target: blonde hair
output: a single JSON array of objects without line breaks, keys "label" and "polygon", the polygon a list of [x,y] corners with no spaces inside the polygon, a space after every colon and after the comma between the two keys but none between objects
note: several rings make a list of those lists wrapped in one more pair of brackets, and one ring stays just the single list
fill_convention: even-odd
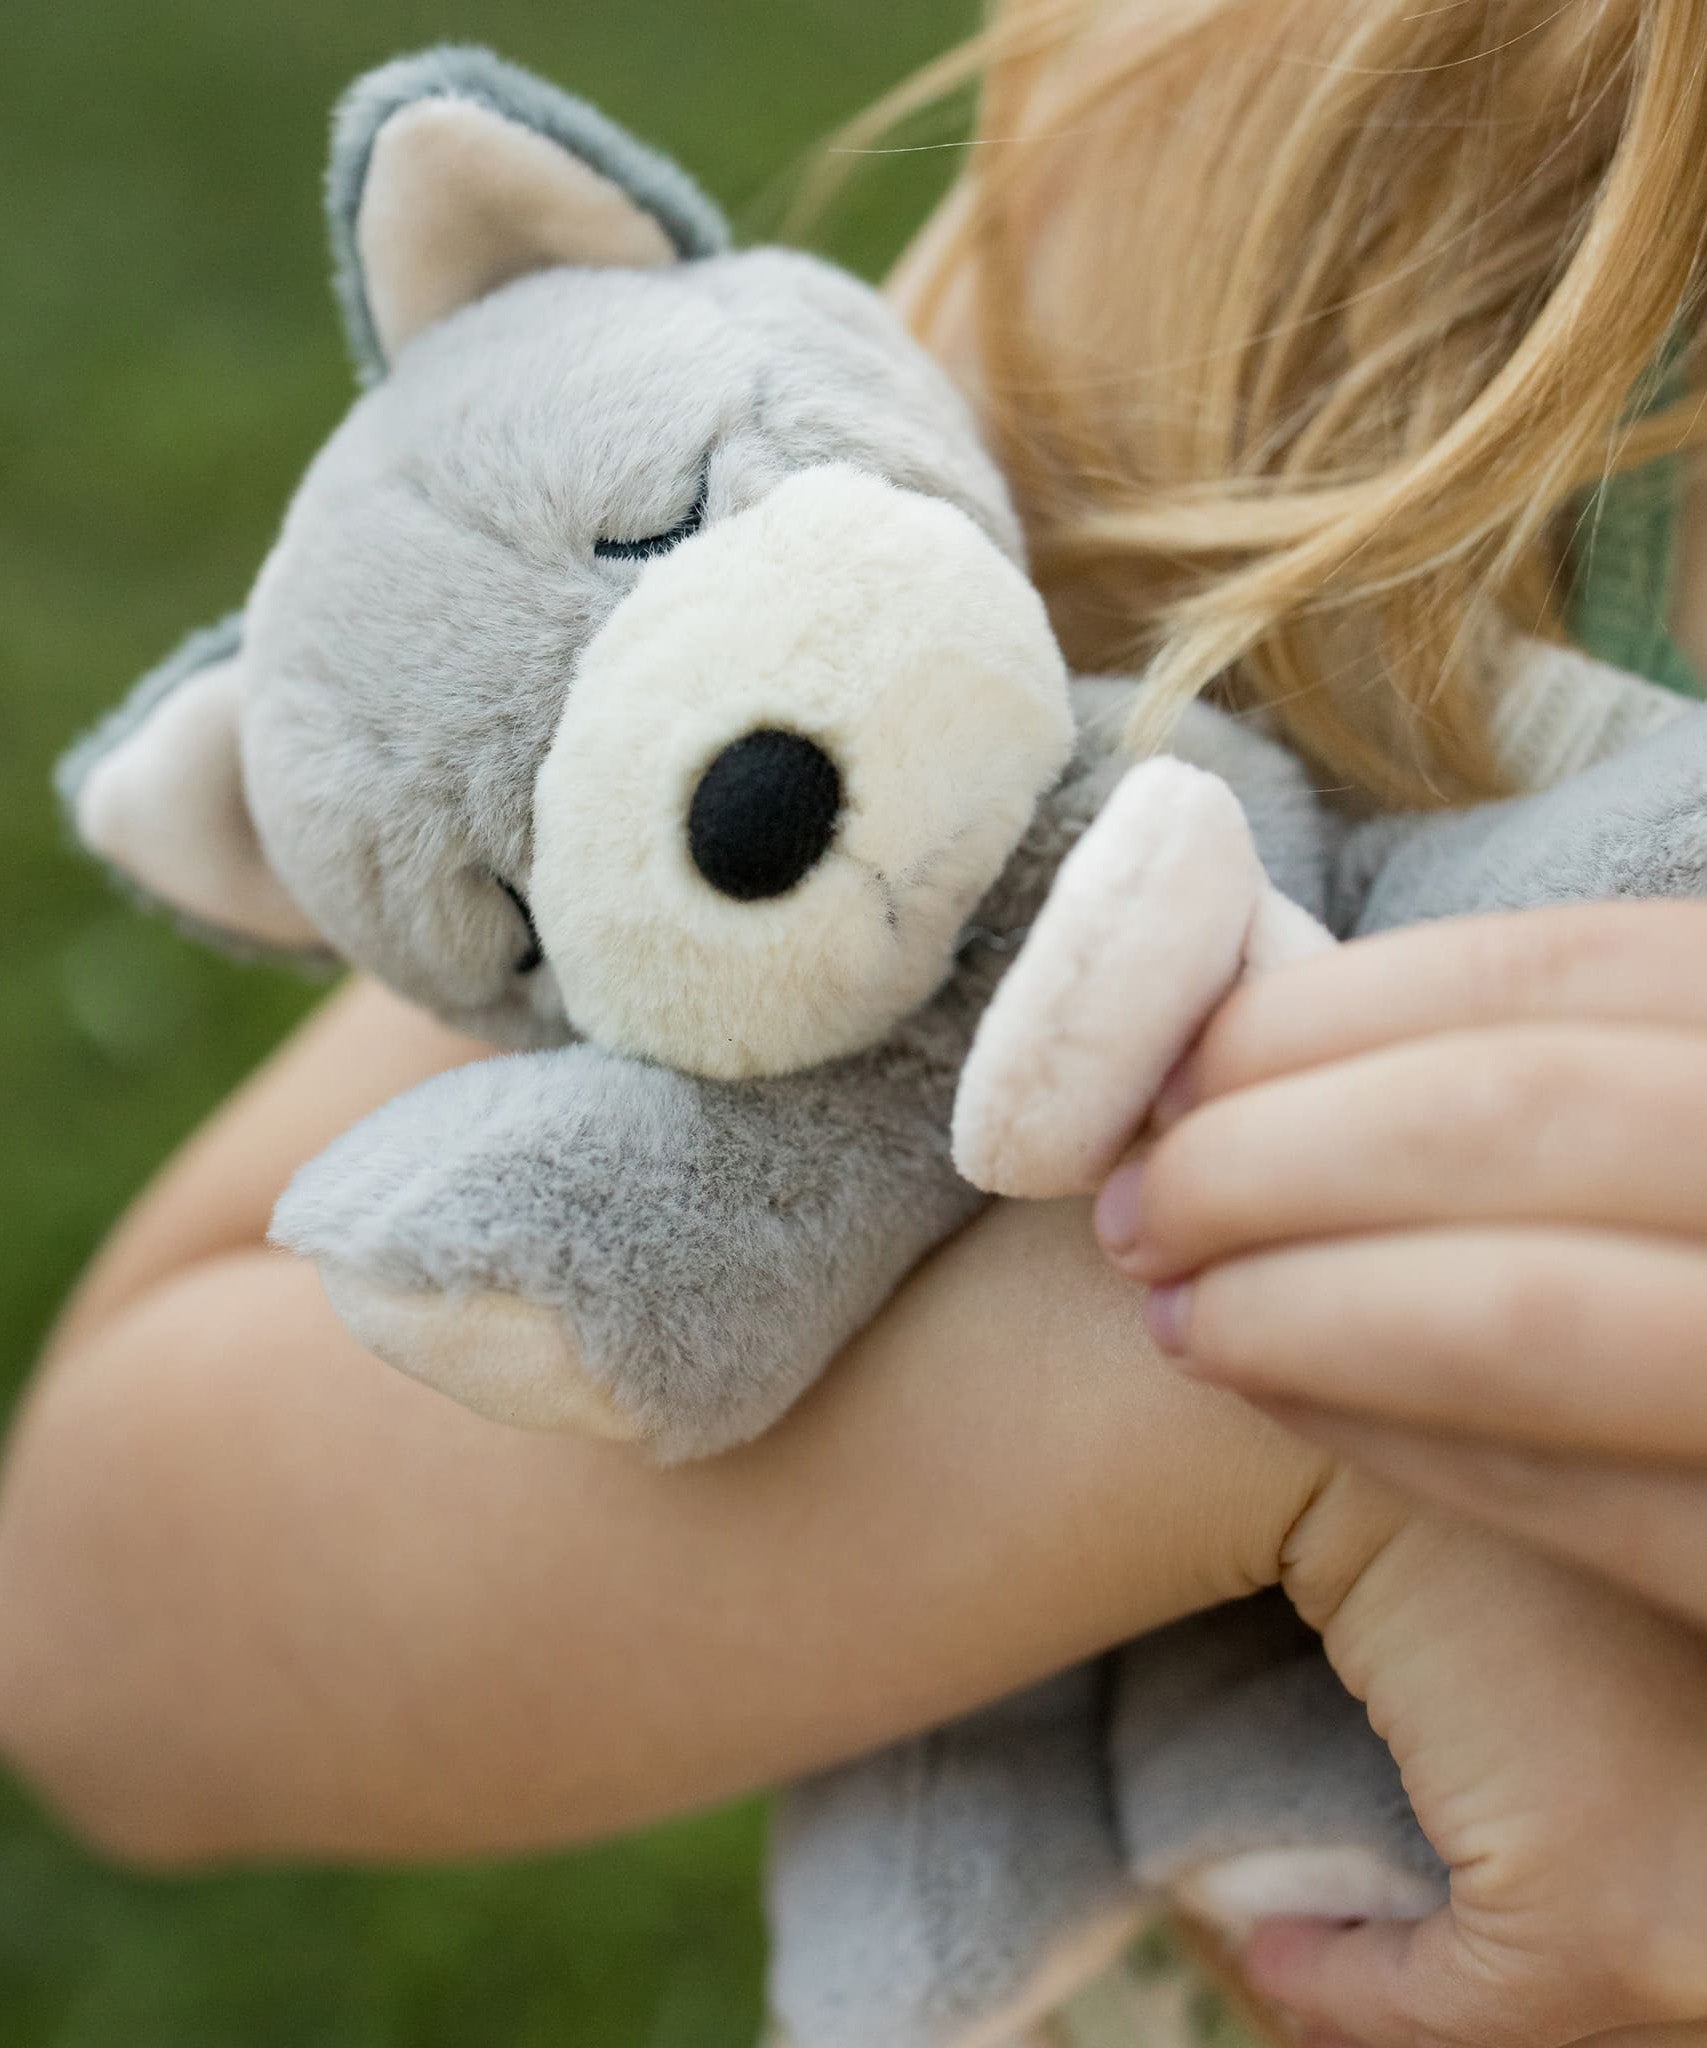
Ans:
[{"label": "blonde hair", "polygon": [[[941,338],[951,306],[967,316],[988,428],[1022,510],[1037,574],[1071,658],[1090,669],[1146,668],[1164,710],[1212,686],[1230,702],[1262,705],[1326,775],[1395,802],[1444,802],[1498,786],[1489,744],[1491,654],[1503,629],[1556,632],[1564,553],[1587,490],[1609,474],[1702,439],[1691,383],[1707,221],[1707,0],[1101,0],[998,0],[986,31],[886,103],[842,140],[855,146],[975,76],[981,84],[975,147],[916,317],[926,339]],[[1653,402],[1669,368],[1684,394],[1661,412]]]}]

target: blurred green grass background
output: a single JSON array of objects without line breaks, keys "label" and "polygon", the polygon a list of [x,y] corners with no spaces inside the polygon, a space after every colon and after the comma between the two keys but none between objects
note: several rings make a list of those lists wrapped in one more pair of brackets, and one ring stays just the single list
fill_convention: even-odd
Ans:
[{"label": "blurred green grass background", "polygon": [[[682,157],[742,221],[769,227],[790,172],[825,132],[971,26],[971,0],[223,0],[8,0],[0,12],[0,1172],[0,1391],[15,1392],[54,1307],[106,1225],[166,1153],[315,999],[297,980],[208,958],[122,904],[68,848],[48,792],[53,757],[186,629],[240,602],[296,476],[347,404],[351,388],[325,284],[318,194],[327,110],[353,74],[399,51],[445,39],[482,41],[586,94]],[[392,1874],[297,1872],[156,1884],[101,1869],[14,1789],[0,1785],[0,2045],[11,2048],[719,2048],[752,2042],[759,2021],[758,1816],[745,1810],[529,1867]],[[886,158],[837,212],[823,245],[870,275],[881,271],[952,167],[952,152]]]}]

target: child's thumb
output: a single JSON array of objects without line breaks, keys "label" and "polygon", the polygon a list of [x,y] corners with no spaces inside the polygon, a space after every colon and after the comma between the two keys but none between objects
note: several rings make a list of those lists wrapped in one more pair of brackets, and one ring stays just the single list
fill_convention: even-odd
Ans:
[{"label": "child's thumb", "polygon": [[1510,1985],[1501,1985],[1467,1958],[1449,1909],[1421,1923],[1373,1922],[1353,1927],[1321,1921],[1270,1921],[1260,1927],[1240,1957],[1240,1970],[1254,1990],[1306,2026],[1308,2039],[1324,2039],[1320,2029],[1365,2048],[1416,2048],[1419,2042],[1498,2048],[1534,2042],[1534,2015]]}]

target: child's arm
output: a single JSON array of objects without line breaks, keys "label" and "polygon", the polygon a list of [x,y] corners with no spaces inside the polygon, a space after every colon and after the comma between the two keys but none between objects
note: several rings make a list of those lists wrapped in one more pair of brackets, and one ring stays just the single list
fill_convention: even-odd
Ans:
[{"label": "child's arm", "polygon": [[[1398,1749],[1423,1816],[1473,1876],[1470,1917],[1432,1923],[1426,1949],[1364,1984],[1372,2041],[1411,2040],[1401,2001],[1476,1992],[1439,2039],[1490,2042],[1489,1998],[1511,2044],[1556,2039],[1530,2025],[1540,2010],[1698,2011],[1699,1808],[1707,1682],[1698,1647],[1487,1535],[1445,1529],[1353,1484],[1230,1399],[1182,1382],[1141,1341],[1138,1294],[1098,1259],[1078,1204],[1000,1207],[939,1254],[805,1405],[750,1452],[662,1475],[609,1446],[497,1429],[372,1363],[341,1333],[306,1269],[231,1240],[216,1211],[271,1201],[236,1169],[179,1217],[179,1245],[209,1248],[149,1282],[98,1280],[25,1416],[0,1502],[0,1739],[106,1847],[164,1862],[295,1850],[358,1856],[454,1854],[561,1842],[718,1798],[931,1722],[1154,1622],[1269,1581],[1281,1572]],[[387,1059],[364,999],[352,997],[216,1124],[203,1161],[266,1141],[281,1174],[321,1138],[328,1072]],[[1267,1980],[1325,2012],[1333,1996],[1291,1943],[1265,1954]],[[1478,1935],[1508,1924],[1522,1937],[1490,1957]]]},{"label": "child's arm", "polygon": [[1498,919],[1447,921],[1370,940],[1243,988],[1215,1019],[1180,1087],[1200,1103],[1150,1154],[1121,1260],[1146,1282],[1196,1276],[1195,1294],[1160,1299],[1203,1372],[1274,1404],[1315,1439],[1449,1508],[1469,1512],[1707,1623],[1707,1402],[1702,1393],[1700,1332],[1707,1309],[1707,1205],[1700,1165],[1707,1124],[1707,913],[1699,903],[1583,905]]},{"label": "child's arm", "polygon": [[297,1849],[356,1855],[455,1853],[562,1841],[719,1798],[938,1720],[1161,1620],[1274,1579],[1283,1542],[1327,1465],[1225,1397],[1181,1385],[1146,1346],[1131,1289],[1099,1261],[1078,1205],[997,1210],[937,1257],[799,1411],[750,1452],[662,1476],[618,1449],[487,1425],[371,1361],[341,1333],[309,1271],[258,1246],[276,1186],[331,1125],[458,1050],[377,996],[344,997],[218,1120],[137,1212],[74,1310],[18,1432],[0,1505],[0,1740],[82,1825],[110,1847],[165,1860]]},{"label": "child's arm", "polygon": [[279,1191],[297,1169],[358,1118],[427,1078],[489,1052],[373,983],[356,979],[327,1001],[162,1170],[117,1226],[88,1269],[50,1338],[49,1355],[74,1347],[137,1296],[176,1273],[224,1253],[261,1248]]}]

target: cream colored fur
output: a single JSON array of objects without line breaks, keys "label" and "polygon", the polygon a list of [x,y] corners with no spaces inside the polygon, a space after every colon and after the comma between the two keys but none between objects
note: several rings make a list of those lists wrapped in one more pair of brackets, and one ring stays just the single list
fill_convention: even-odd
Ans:
[{"label": "cream colored fur", "polygon": [[[958,510],[842,465],[806,470],[653,563],[584,656],[535,792],[531,906],[571,1022],[603,1046],[696,1073],[732,1079],[799,1069],[872,1044],[931,995],[951,969],[960,928],[1005,865],[1073,744],[1065,670],[1038,597],[1024,575]],[[828,751],[843,775],[844,811],[832,849],[786,897],[739,903],[710,888],[689,859],[685,819],[703,770],[729,743],[766,726],[801,732]]]},{"label": "cream colored fur", "polygon": [[1301,961],[1337,942],[1318,920],[1270,885],[1260,892],[1244,947],[1242,975],[1257,973]]},{"label": "cream colored fur", "polygon": [[676,261],[676,249],[659,223],[611,181],[545,137],[470,100],[436,96],[405,108],[388,121],[376,139],[355,231],[375,330],[389,360],[419,333],[516,278],[562,264],[654,268]]},{"label": "cream colored fur", "polygon": [[958,1088],[953,1134],[955,1163],[965,1177],[986,1191],[1036,1200],[1088,1192],[1106,1175],[1138,1132],[1169,1072],[1247,966],[1275,964],[1333,941],[1308,914],[1279,896],[1267,879],[1239,802],[1222,780],[1169,756],[1132,769],[1065,862],[1027,943],[984,1014]]},{"label": "cream colored fur", "polygon": [[321,1269],[327,1298],[348,1329],[379,1358],[488,1419],[511,1427],[580,1433],[611,1440],[632,1440],[638,1433],[633,1421],[583,1372],[564,1317],[556,1311],[497,1293],[471,1294],[452,1301],[436,1293],[393,1291],[327,1263]]},{"label": "cream colored fur", "polygon": [[1174,1905],[1239,1942],[1263,1919],[1277,1917],[1416,1920],[1431,1914],[1440,1902],[1433,1882],[1398,1871],[1386,1857],[1351,1847],[1302,1846],[1252,1851],[1187,1870],[1158,1874],[1152,1879]]},{"label": "cream colored fur", "polygon": [[290,948],[315,946],[318,934],[277,879],[261,847],[244,793],[239,741],[242,676],[239,658],[212,665],[176,689],[153,714],[94,764],[77,794],[74,825],[90,850],[156,897],[212,928],[270,945]]}]

